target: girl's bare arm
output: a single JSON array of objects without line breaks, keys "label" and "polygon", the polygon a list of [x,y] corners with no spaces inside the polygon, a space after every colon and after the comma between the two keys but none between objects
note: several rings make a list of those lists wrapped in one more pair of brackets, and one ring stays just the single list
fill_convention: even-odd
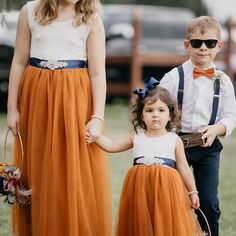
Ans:
[{"label": "girl's bare arm", "polygon": [[96,139],[95,143],[99,146],[105,151],[111,153],[119,152],[124,151],[125,151],[132,148],[133,146],[133,134],[130,134],[126,136],[121,138],[116,139],[112,139],[106,136],[102,135],[100,137]]},{"label": "girl's bare arm", "polygon": [[184,148],[182,140],[178,137],[177,136],[176,145],[176,152],[175,150],[176,158],[177,170],[178,170],[180,174],[189,193],[193,208],[199,208],[200,205],[199,200],[198,194],[195,183],[194,177],[190,168],[187,162],[184,150]]},{"label": "girl's bare arm", "polygon": [[9,80],[8,101],[8,105],[7,124],[12,131],[15,136],[18,130],[19,120],[19,114],[17,105],[18,103],[19,88],[22,75],[28,63],[30,51],[30,39],[31,35],[28,23],[28,15],[27,6],[25,5],[22,9],[19,18],[17,28],[16,40],[15,49],[14,55],[11,67]]},{"label": "girl's bare arm", "polygon": [[[101,134],[102,128],[102,120],[104,116],[105,103],[106,95],[106,84],[105,61],[105,33],[103,23],[100,17],[98,15],[92,24],[87,42],[88,60],[88,67],[91,80],[92,97],[93,103],[93,115],[95,115],[95,118],[91,118],[91,119],[87,126],[87,130],[89,131],[92,141],[92,142]],[[100,118],[102,119],[97,119],[96,117]]]}]

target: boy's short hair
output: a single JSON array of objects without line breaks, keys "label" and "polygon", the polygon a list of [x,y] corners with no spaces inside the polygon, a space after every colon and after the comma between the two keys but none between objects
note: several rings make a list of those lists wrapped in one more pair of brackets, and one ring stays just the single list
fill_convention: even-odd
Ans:
[{"label": "boy's short hair", "polygon": [[219,22],[216,18],[209,16],[199,16],[201,17],[194,18],[189,24],[187,28],[187,39],[190,39],[193,33],[200,31],[201,34],[203,34],[208,31],[207,30],[211,29],[215,30],[217,36],[220,41],[221,39],[221,26]]}]

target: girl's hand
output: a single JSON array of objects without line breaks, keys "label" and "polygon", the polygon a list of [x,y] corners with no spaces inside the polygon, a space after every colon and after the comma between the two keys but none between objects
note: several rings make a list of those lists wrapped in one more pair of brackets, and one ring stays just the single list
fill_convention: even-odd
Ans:
[{"label": "girl's hand", "polygon": [[91,143],[90,133],[86,130],[85,133],[85,139],[87,144]]},{"label": "girl's hand", "polygon": [[198,209],[200,206],[200,201],[198,195],[198,193],[193,193],[189,195],[191,201],[191,205],[194,209]]},{"label": "girl's hand", "polygon": [[102,131],[103,124],[102,120],[94,118],[93,118],[87,123],[86,128],[85,134],[86,142],[88,143],[92,143],[101,135]]},{"label": "girl's hand", "polygon": [[19,130],[19,122],[20,118],[19,113],[16,109],[16,111],[11,111],[7,113],[7,125],[10,130],[11,130],[13,135],[16,136]]}]

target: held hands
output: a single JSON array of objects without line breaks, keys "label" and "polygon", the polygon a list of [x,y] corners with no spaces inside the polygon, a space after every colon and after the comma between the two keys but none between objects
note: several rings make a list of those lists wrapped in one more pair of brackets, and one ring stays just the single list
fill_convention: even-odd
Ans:
[{"label": "held hands", "polygon": [[224,135],[225,133],[225,126],[222,124],[216,124],[214,125],[209,125],[204,127],[200,129],[199,128],[199,132],[203,133],[202,138],[204,141],[204,145],[201,146],[203,147],[207,147],[211,146],[217,135]]},{"label": "held hands", "polygon": [[86,128],[85,135],[86,143],[91,144],[89,143],[93,143],[101,134],[103,125],[103,119],[97,116],[92,116],[90,121],[87,123]]},{"label": "held hands", "polygon": [[16,109],[16,111],[9,111],[7,114],[7,125],[10,130],[11,130],[13,135],[16,136],[19,130],[19,122],[20,118],[19,113]]}]

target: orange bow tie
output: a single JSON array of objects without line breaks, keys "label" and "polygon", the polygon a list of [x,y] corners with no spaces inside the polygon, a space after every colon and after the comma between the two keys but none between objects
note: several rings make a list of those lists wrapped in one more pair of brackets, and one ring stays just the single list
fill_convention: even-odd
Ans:
[{"label": "orange bow tie", "polygon": [[194,66],[193,74],[193,78],[195,79],[199,77],[200,76],[206,76],[211,79],[214,78],[214,68],[212,68],[206,69],[206,70],[195,67]]}]

